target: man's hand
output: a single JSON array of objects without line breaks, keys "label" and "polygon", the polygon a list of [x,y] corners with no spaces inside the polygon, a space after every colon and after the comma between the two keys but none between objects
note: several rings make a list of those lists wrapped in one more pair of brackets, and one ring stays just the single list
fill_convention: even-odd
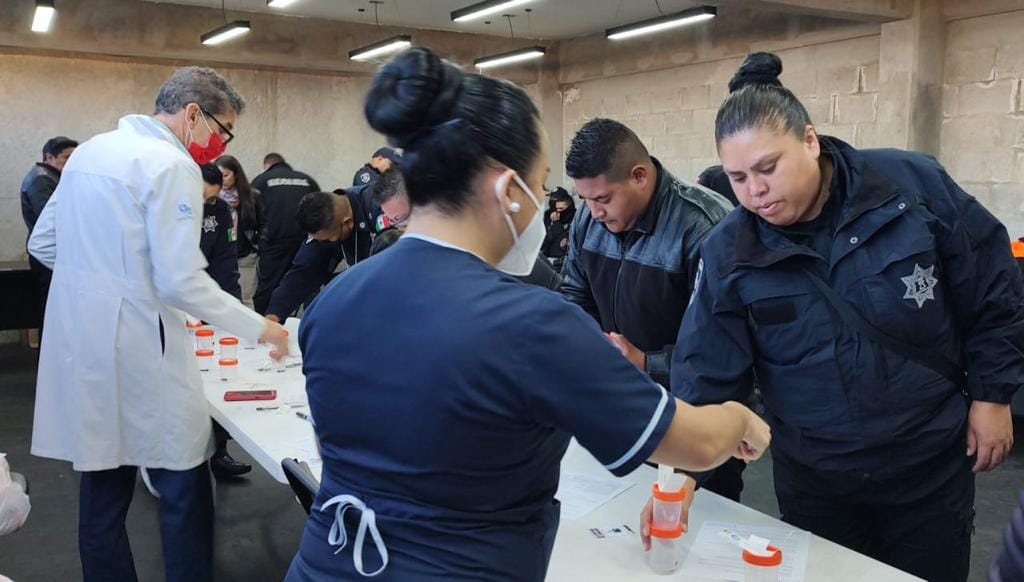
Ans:
[{"label": "man's hand", "polygon": [[748,462],[754,461],[760,458],[769,447],[771,440],[771,429],[758,415],[741,403],[731,401],[723,404],[723,406],[742,410],[746,417],[746,428],[745,433],[737,450],[733,453],[733,457]]},{"label": "man's hand", "polygon": [[973,470],[975,472],[989,471],[997,467],[1009,453],[1013,444],[1013,431],[1010,405],[995,403],[976,401],[970,407],[967,426],[967,456],[977,455]]},{"label": "man's hand", "polygon": [[280,323],[280,321],[279,317],[273,314],[268,314],[264,317],[271,322]]},{"label": "man's hand", "polygon": [[560,216],[559,212],[555,211],[552,211],[550,215],[550,220],[553,224],[554,223],[559,221]]},{"label": "man's hand", "polygon": [[609,338],[620,350],[623,355],[641,371],[645,371],[646,367],[646,354],[635,346],[624,336],[614,332],[606,334]]},{"label": "man's hand", "polygon": [[260,340],[270,344],[274,347],[271,352],[272,358],[275,354],[277,359],[281,359],[288,355],[288,333],[283,326],[268,317],[266,323],[263,334],[261,335]]},{"label": "man's hand", "polygon": [[560,241],[560,247],[565,250],[568,246],[568,238],[562,238]]},{"label": "man's hand", "polygon": [[[640,514],[640,527],[642,544],[645,551],[649,551],[651,546],[650,537],[650,529],[653,516],[653,497],[648,500]],[[688,528],[688,514],[694,498],[696,482],[693,478],[686,476],[683,488],[686,492],[681,511],[680,520],[684,534]]]}]

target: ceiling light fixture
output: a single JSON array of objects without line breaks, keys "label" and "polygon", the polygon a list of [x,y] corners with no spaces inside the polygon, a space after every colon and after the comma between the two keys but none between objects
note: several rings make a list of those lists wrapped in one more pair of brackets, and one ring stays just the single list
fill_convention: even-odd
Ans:
[{"label": "ceiling light fixture", "polygon": [[402,50],[411,46],[411,36],[407,35],[398,35],[351,51],[347,54],[351,60],[358,61],[366,61],[383,55],[388,54]]},{"label": "ceiling light fixture", "polygon": [[679,12],[613,28],[606,30],[606,37],[610,39],[619,40],[662,31],[714,18],[718,10],[712,6],[701,6]]},{"label": "ceiling light fixture", "polygon": [[219,27],[202,35],[201,40],[202,44],[210,46],[218,45],[245,34],[251,30],[250,21],[237,20]]},{"label": "ceiling light fixture", "polygon": [[541,46],[534,46],[503,53],[488,56],[477,59],[473,62],[475,67],[481,69],[491,68],[513,63],[541,57],[546,53],[546,49]]},{"label": "ceiling light fixture", "polygon": [[271,8],[277,8],[281,9],[286,8],[298,1],[299,0],[267,0],[267,6]]},{"label": "ceiling light fixture", "polygon": [[507,9],[524,4],[534,0],[486,0],[451,12],[450,17],[453,22],[465,22],[500,12]]},{"label": "ceiling light fixture", "polygon": [[53,0],[36,0],[35,9],[31,30],[38,33],[45,33],[49,32],[52,22],[56,12]]}]

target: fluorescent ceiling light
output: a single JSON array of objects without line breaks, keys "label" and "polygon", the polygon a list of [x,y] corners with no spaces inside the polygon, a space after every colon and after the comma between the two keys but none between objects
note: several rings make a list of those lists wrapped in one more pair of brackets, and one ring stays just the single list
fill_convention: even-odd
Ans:
[{"label": "fluorescent ceiling light", "polygon": [[464,22],[490,15],[524,4],[534,0],[487,0],[450,12],[452,22]]},{"label": "fluorescent ceiling light", "polygon": [[533,46],[504,53],[483,57],[474,61],[475,67],[482,69],[494,67],[541,57],[545,54],[546,48],[539,46]]},{"label": "fluorescent ceiling light", "polygon": [[349,59],[357,61],[366,61],[387,54],[402,50],[411,46],[411,36],[407,35],[399,35],[348,52]]},{"label": "fluorescent ceiling light", "polygon": [[291,5],[298,1],[296,0],[267,0],[267,6],[271,8],[286,8]]},{"label": "fluorescent ceiling light", "polygon": [[53,0],[37,0],[31,30],[38,33],[45,33],[49,31],[56,12],[54,7]]},{"label": "fluorescent ceiling light", "polygon": [[619,40],[662,31],[714,18],[717,12],[714,6],[702,6],[672,14],[617,27],[606,30],[606,38]]},{"label": "fluorescent ceiling light", "polygon": [[211,46],[220,44],[249,32],[251,28],[249,21],[238,20],[226,24],[202,35],[201,40],[202,44]]}]

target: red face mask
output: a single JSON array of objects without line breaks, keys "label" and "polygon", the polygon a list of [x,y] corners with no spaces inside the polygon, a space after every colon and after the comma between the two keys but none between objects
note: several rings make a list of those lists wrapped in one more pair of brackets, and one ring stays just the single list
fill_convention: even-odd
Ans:
[{"label": "red face mask", "polygon": [[187,148],[189,153],[196,163],[200,165],[206,164],[212,162],[222,155],[226,151],[226,146],[218,133],[212,133],[209,139],[208,144],[204,147],[193,141]]},{"label": "red face mask", "polygon": [[[202,165],[212,162],[222,155],[226,149],[226,145],[218,133],[213,131],[206,119],[206,116],[201,114],[204,122],[210,132],[210,136],[207,145],[204,147],[193,141],[187,147],[188,152],[197,164]],[[191,138],[191,129],[188,136]]]}]

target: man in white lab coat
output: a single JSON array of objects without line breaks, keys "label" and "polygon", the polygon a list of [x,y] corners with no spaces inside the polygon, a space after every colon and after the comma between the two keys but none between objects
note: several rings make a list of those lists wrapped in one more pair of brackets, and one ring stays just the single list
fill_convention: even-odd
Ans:
[{"label": "man in white lab coat", "polygon": [[223,290],[205,273],[206,262],[199,249],[203,199],[199,165],[221,155],[245,101],[212,69],[189,67],[180,69],[159,89],[154,116],[132,115],[121,118],[117,130],[96,136],[80,146],[65,166],[61,181],[39,219],[28,244],[31,255],[54,270],[39,366],[32,447],[34,455],[70,461],[81,474],[79,544],[85,582],[137,580],[125,527],[138,467],[145,467],[160,496],[161,534],[167,580],[196,582],[212,579],[213,514],[211,484],[206,462],[212,453],[211,425],[192,343],[185,329],[186,312],[249,340],[263,339],[287,350],[284,328],[259,316]]}]

